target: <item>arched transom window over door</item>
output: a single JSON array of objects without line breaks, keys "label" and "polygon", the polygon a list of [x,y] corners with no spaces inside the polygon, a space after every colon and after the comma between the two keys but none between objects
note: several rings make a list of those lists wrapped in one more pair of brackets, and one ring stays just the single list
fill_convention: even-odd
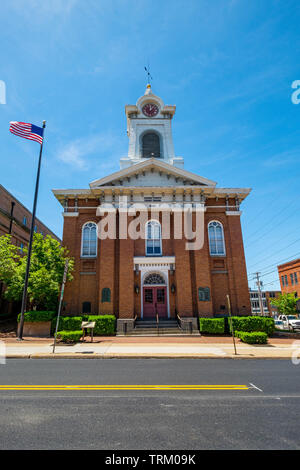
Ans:
[{"label": "arched transom window over door", "polygon": [[150,157],[160,158],[160,140],[159,135],[153,132],[149,132],[149,133],[144,134],[142,138],[142,157],[145,158],[152,158]]},{"label": "arched transom window over door", "polygon": [[146,223],[146,255],[149,256],[159,256],[162,254],[161,231],[161,226],[159,222],[155,220],[151,220]]},{"label": "arched transom window over door", "polygon": [[97,228],[96,223],[90,222],[88,222],[83,226],[82,231],[82,239],[81,256],[86,257],[96,257],[97,255]]},{"label": "arched transom window over door", "polygon": [[225,247],[224,236],[223,227],[221,223],[217,221],[211,221],[208,226],[209,244],[210,250],[210,254],[213,255],[225,256]]},{"label": "arched transom window over door", "polygon": [[155,273],[151,273],[145,277],[144,284],[145,285],[165,285],[165,281],[163,277],[159,274]]}]

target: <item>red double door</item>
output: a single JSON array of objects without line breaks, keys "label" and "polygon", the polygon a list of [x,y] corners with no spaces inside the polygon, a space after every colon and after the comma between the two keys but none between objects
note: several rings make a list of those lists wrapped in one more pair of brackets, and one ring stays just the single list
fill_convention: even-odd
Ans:
[{"label": "red double door", "polygon": [[167,309],[167,290],[166,286],[161,286],[155,287],[148,286],[143,288],[143,318],[153,318],[158,314],[160,318],[167,317],[168,314]]}]

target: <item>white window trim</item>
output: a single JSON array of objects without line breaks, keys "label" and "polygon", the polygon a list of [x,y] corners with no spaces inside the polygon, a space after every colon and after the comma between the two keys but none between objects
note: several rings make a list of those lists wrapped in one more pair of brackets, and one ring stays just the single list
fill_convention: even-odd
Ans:
[{"label": "white window trim", "polygon": [[[222,257],[226,256],[226,246],[225,241],[224,228],[222,223],[218,220],[210,220],[207,226],[208,239],[209,245],[209,250],[210,256],[215,257]],[[214,222],[219,224],[220,225],[222,230],[223,248],[223,252],[224,253],[220,254],[211,253],[211,249],[209,232],[209,228],[210,224],[214,223]]]},{"label": "white window trim", "polygon": [[[153,256],[158,257],[162,256],[162,231],[160,222],[156,219],[151,219],[147,221],[145,225],[145,255],[148,256]],[[152,223],[150,222],[154,222],[159,225],[160,233],[160,239],[159,237],[160,243],[160,252],[159,254],[151,253],[148,254],[147,251],[147,241],[151,239],[148,239],[148,224]]]},{"label": "white window trim", "polygon": [[[96,258],[98,254],[98,228],[97,223],[96,223],[93,221],[89,221],[85,223],[84,223],[82,227],[81,234],[81,258]],[[83,252],[83,231],[85,226],[90,223],[91,223],[96,226],[96,254],[94,255],[84,255]]]}]

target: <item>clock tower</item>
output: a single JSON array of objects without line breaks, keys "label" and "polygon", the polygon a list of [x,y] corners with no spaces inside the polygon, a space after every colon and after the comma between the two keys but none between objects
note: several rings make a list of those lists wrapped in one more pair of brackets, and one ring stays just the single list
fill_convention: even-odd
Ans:
[{"label": "clock tower", "polygon": [[162,99],[152,93],[151,86],[152,85],[148,84],[144,95],[140,97],[135,105],[126,105],[125,110],[127,121],[127,134],[129,138],[129,143],[128,156],[120,159],[120,167],[123,169],[151,158],[156,158],[179,168],[183,168],[184,162],[183,157],[175,157],[172,133],[171,122],[176,110],[176,106],[170,105],[164,105]]}]

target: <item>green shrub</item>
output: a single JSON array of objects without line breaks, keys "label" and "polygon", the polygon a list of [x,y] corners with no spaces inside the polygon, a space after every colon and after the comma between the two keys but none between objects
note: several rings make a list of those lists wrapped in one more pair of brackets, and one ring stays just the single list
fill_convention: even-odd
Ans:
[{"label": "green shrub", "polygon": [[[56,313],[53,311],[29,311],[24,313],[24,321],[27,322],[44,322],[51,321]],[[21,314],[19,314],[17,319],[19,323]]]},{"label": "green shrub", "polygon": [[[62,316],[59,321],[58,330],[71,331],[80,330],[82,321],[95,321],[94,335],[115,335],[115,320],[116,320],[114,315],[87,315],[85,314],[81,316],[71,317],[72,316],[66,317]],[[57,316],[52,321],[51,330],[53,334],[56,327]]]},{"label": "green shrub", "polygon": [[253,344],[263,344],[267,343],[267,333],[258,331],[252,332],[239,331],[235,331],[235,336],[241,339],[241,341],[246,343]]},{"label": "green shrub", "polygon": [[87,315],[89,316],[84,316],[84,321],[94,321],[96,322],[94,330],[94,334],[97,335],[114,335],[115,333],[115,327],[116,319],[114,315]]},{"label": "green shrub", "polygon": [[[254,332],[257,331],[264,332],[269,336],[273,334],[275,327],[274,319],[270,317],[254,316],[249,316],[243,317],[233,316],[232,321],[234,331]],[[229,323],[230,326],[230,320]]]},{"label": "green shrub", "polygon": [[[82,318],[81,316],[73,317],[68,317],[60,316],[59,321],[58,330],[70,331],[79,330],[81,329]],[[55,317],[52,321],[52,323],[51,327],[52,331],[55,331],[57,319],[57,317]]]},{"label": "green shrub", "polygon": [[230,334],[229,325],[229,317],[225,314],[214,314],[214,318],[223,318],[224,320],[224,334]]},{"label": "green shrub", "polygon": [[69,343],[78,342],[80,339],[82,335],[82,330],[74,331],[66,331],[62,330],[64,331],[58,331],[57,336],[57,338],[61,339],[62,342]]},{"label": "green shrub", "polygon": [[225,328],[225,323],[224,318],[201,318],[199,319],[200,327],[200,332],[204,333],[219,334],[224,334]]}]

